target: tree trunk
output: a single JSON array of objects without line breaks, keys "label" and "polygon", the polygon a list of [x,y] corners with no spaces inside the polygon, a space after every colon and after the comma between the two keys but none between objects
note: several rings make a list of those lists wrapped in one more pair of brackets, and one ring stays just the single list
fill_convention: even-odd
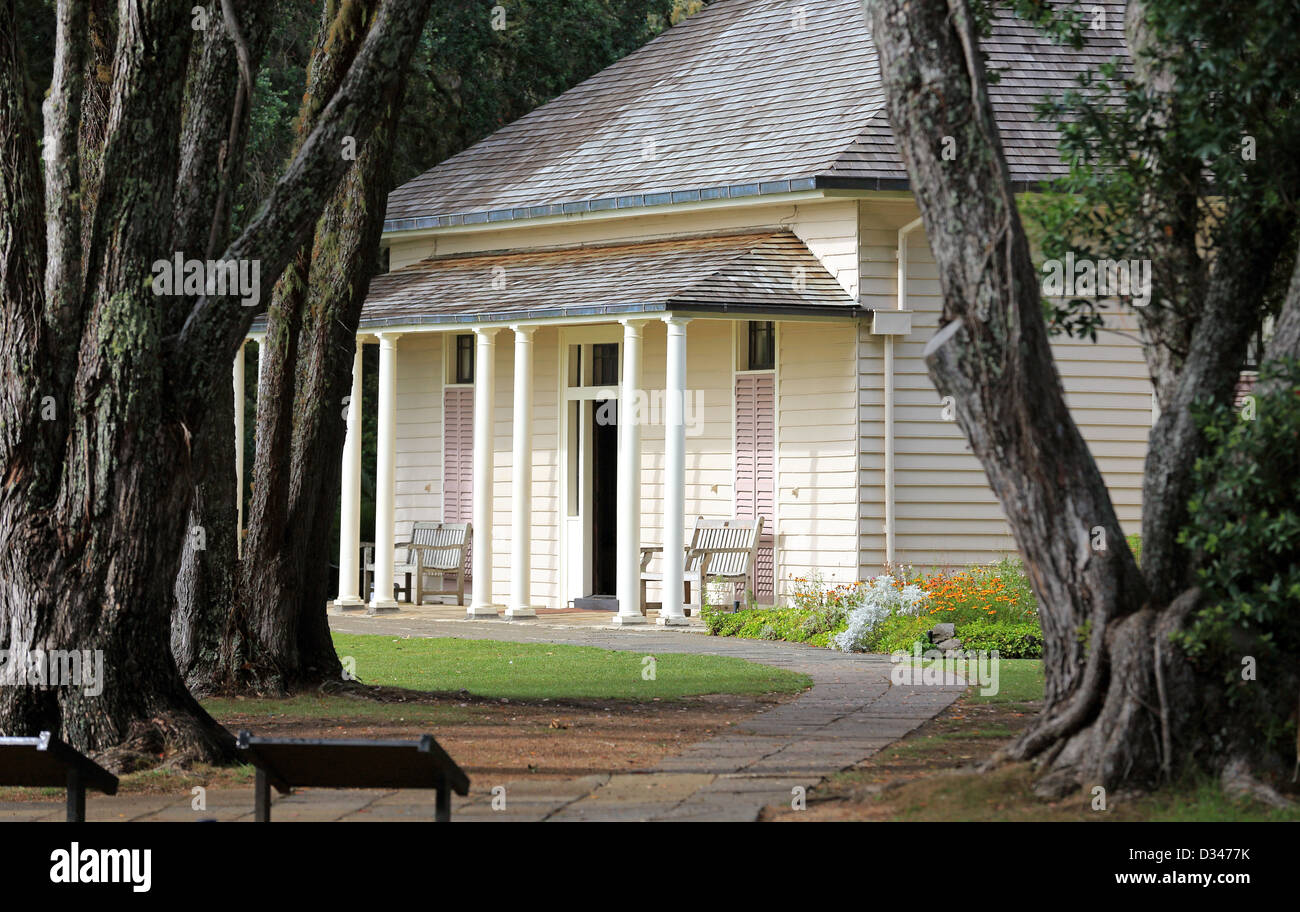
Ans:
[{"label": "tree trunk", "polygon": [[[14,0],[0,0],[0,271],[0,343],[4,354],[0,391],[0,642],[13,667],[34,661],[42,650],[84,650],[103,677],[67,672],[56,684],[26,675],[20,685],[0,688],[0,734],[22,734],[49,729],[81,751],[109,753],[107,763],[123,769],[141,755],[218,760],[233,756],[233,740],[188,693],[170,652],[170,605],[193,495],[192,444],[208,420],[213,392],[230,386],[230,364],[255,312],[229,297],[197,297],[177,333],[168,333],[166,314],[180,302],[152,294],[152,264],[168,249],[182,135],[179,115],[193,32],[189,3],[155,0],[121,5],[102,178],[84,265],[85,291],[66,315],[50,309],[43,290],[46,219],[37,152],[39,131],[25,100],[25,67],[15,45]],[[348,166],[338,155],[343,135],[367,139],[408,61],[428,10],[427,1],[385,0],[373,29],[314,130],[257,216],[221,258],[255,260],[272,283],[313,226]],[[74,340],[76,371],[67,383],[59,382],[62,338]]]},{"label": "tree trunk", "polygon": [[[345,428],[343,398],[350,392],[352,359],[361,307],[375,266],[389,180],[389,156],[401,89],[399,85],[380,127],[364,147],[319,221],[313,248],[300,251],[295,266],[278,286],[268,319],[267,354],[258,409],[258,442],[243,593],[236,623],[242,641],[230,645],[239,652],[230,661],[237,687],[278,692],[340,679],[341,670],[326,621],[333,507],[339,497],[341,457]],[[322,23],[302,116],[308,125],[363,37],[365,24],[354,20],[341,27],[339,21]],[[355,17],[362,9],[356,4],[338,15]]]},{"label": "tree trunk", "polygon": [[[238,496],[232,460],[234,398],[231,384],[215,389],[210,417],[193,439],[194,499],[183,545],[181,565],[174,588],[171,640],[175,660],[193,694],[204,695],[220,688],[224,675],[221,658],[223,640],[231,619],[238,580]],[[220,0],[211,0],[206,8],[209,25],[191,63],[181,144],[182,163],[173,204],[172,248],[209,259],[228,242],[231,216],[229,201],[242,175],[242,156],[232,154],[249,127],[252,89],[244,81],[232,29],[224,24]],[[256,69],[262,56],[272,4],[245,3],[236,24],[247,48],[249,69]],[[169,314],[170,331],[179,330],[184,313]]]},{"label": "tree trunk", "polygon": [[[941,393],[955,398],[957,418],[1005,511],[1041,607],[1046,675],[1045,707],[1036,722],[1000,759],[1038,759],[1046,773],[1039,781],[1040,791],[1055,793],[1083,786],[1151,786],[1177,771],[1185,759],[1206,757],[1205,696],[1184,655],[1167,640],[1199,602],[1195,588],[1154,603],[1124,539],[1101,475],[1067,408],[1051,353],[1040,301],[1040,286],[1015,203],[985,85],[984,68],[966,0],[932,3],[880,0],[874,4],[874,36],[888,93],[890,118],[939,268],[944,304],[941,328],[925,349],[930,375]],[[957,154],[950,161],[941,156],[944,136],[955,139]]]}]

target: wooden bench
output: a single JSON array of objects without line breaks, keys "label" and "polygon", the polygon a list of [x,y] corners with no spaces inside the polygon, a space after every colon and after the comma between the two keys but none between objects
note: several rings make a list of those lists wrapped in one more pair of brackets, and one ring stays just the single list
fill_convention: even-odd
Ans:
[{"label": "wooden bench", "polygon": [[470,779],[430,735],[422,735],[419,741],[325,740],[259,738],[246,731],[240,731],[237,744],[241,754],[256,767],[255,798],[255,821],[270,822],[271,786],[286,795],[298,787],[382,789],[436,789],[436,821],[450,821],[452,790],[463,796],[468,794]]},{"label": "wooden bench", "polygon": [[0,737],[0,785],[32,787],[66,787],[67,822],[85,822],[85,791],[89,787],[111,796],[117,793],[118,778],[78,751],[45,731],[34,737]]},{"label": "wooden bench", "polygon": [[[423,604],[424,597],[430,595],[457,595],[457,605],[464,605],[466,555],[472,541],[472,525],[467,523],[417,522],[413,524],[410,540],[396,544],[395,549],[405,549],[405,559],[394,564],[394,577],[404,576],[405,586],[394,584],[394,597],[403,591],[408,601],[415,605]],[[363,594],[369,596],[374,570],[374,544],[363,542]],[[443,577],[447,574],[455,574],[455,588],[443,589]]]},{"label": "wooden bench", "polygon": [[[762,531],[763,519],[708,520],[698,516],[690,542],[685,548],[683,577],[685,614],[689,616],[696,605],[692,600],[691,589],[693,583],[697,585],[703,604],[703,594],[708,583],[717,580],[727,583],[742,583],[747,593],[755,589],[755,570],[758,544]],[[647,610],[647,581],[660,581],[666,586],[674,583],[664,579],[663,573],[649,572],[648,567],[654,555],[662,553],[662,546],[641,547],[640,610],[643,616]]]}]

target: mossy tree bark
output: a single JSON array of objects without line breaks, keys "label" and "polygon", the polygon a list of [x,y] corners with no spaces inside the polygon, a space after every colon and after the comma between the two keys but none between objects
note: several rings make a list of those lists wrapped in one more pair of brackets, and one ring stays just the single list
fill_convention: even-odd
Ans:
[{"label": "mossy tree bark", "polygon": [[[341,667],[330,637],[326,616],[334,507],[340,494],[345,402],[351,387],[351,370],[362,303],[375,270],[389,184],[392,140],[404,86],[400,81],[384,101],[385,119],[357,153],[355,161],[321,216],[312,244],[299,250],[277,288],[270,308],[257,417],[257,447],[248,541],[234,631],[226,645],[230,687],[261,692],[282,692],[341,679]],[[353,2],[325,12],[300,116],[300,132],[306,134],[355,54],[372,20],[377,2]]]},{"label": "mossy tree bark", "polygon": [[[0,0],[0,280],[0,566],[0,648],[22,663],[44,650],[90,650],[103,656],[103,689],[32,683],[0,688],[0,733],[25,735],[49,728],[81,751],[100,753],[124,748],[214,760],[231,756],[233,740],[193,699],[179,673],[170,649],[170,607],[193,498],[193,443],[210,417],[211,399],[230,384],[230,364],[258,308],[241,306],[237,297],[159,297],[152,292],[152,264],[175,253],[170,236],[179,174],[183,173],[181,136],[194,32],[190,2],[151,0],[120,7],[99,189],[86,254],[62,272],[78,293],[50,295],[44,284],[48,232],[71,237],[56,205],[47,204],[39,157],[40,124],[28,108],[13,0]],[[273,281],[307,237],[350,164],[338,153],[348,136],[363,143],[378,122],[416,43],[428,10],[428,0],[387,0],[350,68],[264,206],[218,259],[258,261],[263,282]],[[86,20],[60,15],[67,47],[85,41]],[[46,180],[74,181],[78,170],[47,161]],[[55,120],[76,108],[62,99],[52,106]],[[61,244],[61,256],[72,256],[77,245]]]}]

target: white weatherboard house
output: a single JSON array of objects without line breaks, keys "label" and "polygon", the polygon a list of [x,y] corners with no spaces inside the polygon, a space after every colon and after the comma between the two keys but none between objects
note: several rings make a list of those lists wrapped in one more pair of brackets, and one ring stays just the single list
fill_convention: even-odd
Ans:
[{"label": "white weatherboard house", "polygon": [[[815,574],[850,583],[897,561],[926,567],[992,561],[1016,547],[981,468],[926,373],[921,350],[936,328],[941,305],[936,269],[887,122],[877,59],[858,0],[722,0],[553,101],[394,191],[384,232],[391,270],[373,282],[358,341],[379,346],[378,519],[378,553],[372,609],[391,607],[393,549],[419,521],[473,522],[470,615],[523,617],[593,595],[617,596],[616,622],[637,624],[640,547],[654,543],[679,554],[697,519],[764,518],[754,593],[760,603],[782,602],[792,579]],[[1103,330],[1097,343],[1059,340],[1056,359],[1074,414],[1108,482],[1123,524],[1136,531],[1153,396],[1135,336]],[[1050,46],[1026,25],[1002,19],[986,50],[1004,75],[993,91],[1013,179],[1026,191],[1061,171],[1053,132],[1033,119],[1036,100],[1073,84],[1075,74],[1123,52],[1122,4],[1104,4],[1112,31],[1091,34],[1080,53]],[[371,594],[358,591],[359,416],[354,405],[347,426],[339,607],[360,606]],[[651,584],[661,624],[682,618],[681,586]],[[610,422],[612,399],[640,420]]]}]

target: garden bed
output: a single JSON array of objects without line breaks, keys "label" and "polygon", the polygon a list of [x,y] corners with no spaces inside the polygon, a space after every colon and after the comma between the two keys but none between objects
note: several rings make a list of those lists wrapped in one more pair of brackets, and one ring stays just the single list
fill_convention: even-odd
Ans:
[{"label": "garden bed", "polygon": [[816,576],[793,579],[789,606],[772,608],[751,607],[732,612],[707,605],[701,615],[711,635],[794,642],[852,652],[911,652],[918,643],[924,650],[933,646],[929,633],[938,624],[952,624],[962,650],[997,651],[1001,658],[1040,658],[1043,643],[1036,601],[1019,561],[1008,559],[995,564],[951,572],[915,573],[906,568],[865,581],[837,584]]}]

